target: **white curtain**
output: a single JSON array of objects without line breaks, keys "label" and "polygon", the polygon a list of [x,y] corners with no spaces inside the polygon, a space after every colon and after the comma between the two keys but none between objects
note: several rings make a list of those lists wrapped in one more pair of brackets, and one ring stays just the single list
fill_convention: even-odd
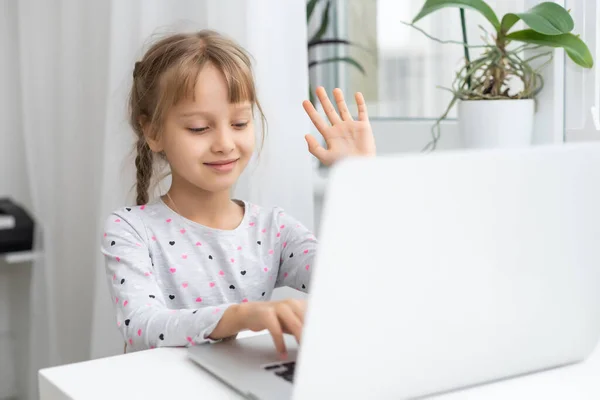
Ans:
[{"label": "white curtain", "polygon": [[2,8],[16,23],[0,26],[0,35],[11,37],[18,43],[2,55],[18,61],[10,79],[18,80],[18,91],[5,113],[18,116],[23,137],[26,171],[22,171],[24,179],[28,179],[33,213],[42,227],[43,251],[33,267],[30,289],[31,304],[27,364],[26,398],[36,398],[36,371],[42,367],[116,354],[122,352],[122,341],[116,330],[103,272],[103,263],[98,248],[104,218],[113,209],[133,200],[134,169],[131,154],[132,134],[127,124],[126,101],[134,61],[139,58],[152,35],[176,31],[212,28],[231,36],[245,46],[255,58],[258,90],[269,122],[269,134],[258,165],[247,172],[236,188],[236,196],[264,205],[278,204],[309,226],[313,226],[312,181],[311,162],[302,137],[311,128],[300,104],[307,95],[306,28],[303,0],[151,0],[112,1],[44,0],[1,0]]}]

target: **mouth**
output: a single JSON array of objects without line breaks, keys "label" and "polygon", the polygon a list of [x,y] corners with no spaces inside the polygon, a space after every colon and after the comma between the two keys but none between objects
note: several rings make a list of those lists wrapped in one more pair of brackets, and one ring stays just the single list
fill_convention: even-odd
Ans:
[{"label": "mouth", "polygon": [[231,171],[235,166],[239,158],[235,159],[219,160],[205,163],[203,164],[209,167],[210,167],[215,170],[225,172]]}]

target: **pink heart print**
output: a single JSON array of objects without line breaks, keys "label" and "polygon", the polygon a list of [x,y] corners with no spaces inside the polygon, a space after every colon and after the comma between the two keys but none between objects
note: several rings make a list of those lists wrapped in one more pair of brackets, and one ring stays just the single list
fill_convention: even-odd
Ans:
[{"label": "pink heart print", "polygon": [[308,269],[309,271],[310,265],[306,265],[305,268],[308,272]]},{"label": "pink heart print", "polygon": [[171,268],[168,270],[172,273],[175,273],[176,272],[176,268]]},{"label": "pink heart print", "polygon": [[186,230],[185,229],[181,229],[180,232],[181,234],[185,234]]},{"label": "pink heart print", "polygon": [[188,287],[188,282],[184,282],[183,284],[182,282],[182,286],[184,289]]},{"label": "pink heart print", "polygon": [[202,302],[202,298],[201,297],[197,297],[195,301],[198,302],[196,303]]},{"label": "pink heart print", "polygon": [[280,229],[284,229],[285,227],[285,225],[281,225],[280,228]]},{"label": "pink heart print", "polygon": [[268,272],[268,268],[266,267],[264,267],[264,271],[267,272]]},{"label": "pink heart print", "polygon": [[279,231],[276,236],[277,236],[278,239],[281,235],[281,234]]},{"label": "pink heart print", "polygon": [[117,223],[121,222],[121,220],[119,219],[115,219],[116,224]]},{"label": "pink heart print", "polygon": [[133,341],[130,337],[129,342],[130,343],[128,344],[133,345]]},{"label": "pink heart print", "polygon": [[142,332],[141,328],[140,330],[139,328],[137,332],[138,336],[141,336]]},{"label": "pink heart print", "polygon": [[202,245],[201,242],[196,242],[196,246],[201,246]]},{"label": "pink heart print", "polygon": [[147,205],[141,205],[140,208],[142,210],[144,210],[146,206]]},{"label": "pink heart print", "polygon": [[115,303],[118,304],[119,303],[119,299],[117,296],[115,299]]},{"label": "pink heart print", "polygon": [[224,276],[224,274],[225,274],[223,270],[220,270],[219,273],[219,275]]},{"label": "pink heart print", "polygon": [[262,229],[261,231],[262,233],[266,233],[266,229]]},{"label": "pink heart print", "polygon": [[285,273],[284,274],[284,278],[287,278],[288,274],[287,272]]},{"label": "pink heart print", "polygon": [[237,248],[238,251],[241,251],[242,249],[241,245],[240,247],[239,245]]},{"label": "pink heart print", "polygon": [[155,236],[152,236],[152,240],[155,241],[157,240]]},{"label": "pink heart print", "polygon": [[117,326],[120,327],[121,325],[121,321],[117,321]]},{"label": "pink heart print", "polygon": [[230,263],[235,263],[235,259],[233,258],[232,257],[230,261],[232,262]]},{"label": "pink heart print", "polygon": [[182,259],[187,259],[188,255],[187,257],[187,254],[182,254]]},{"label": "pink heart print", "polygon": [[247,300],[246,298],[242,300],[243,303],[247,303],[248,302],[248,298]]},{"label": "pink heart print", "polygon": [[128,305],[128,301],[126,299],[123,304],[124,307]]},{"label": "pink heart print", "polygon": [[121,258],[120,260],[120,257],[117,256],[116,259],[117,262],[120,262]]},{"label": "pink heart print", "polygon": [[287,242],[284,242],[283,244],[283,248],[286,248],[287,246]]},{"label": "pink heart print", "polygon": [[107,237],[107,233],[104,233],[104,237]]},{"label": "pink heart print", "polygon": [[153,273],[149,272],[146,272],[145,275],[147,277],[148,277]]},{"label": "pink heart print", "polygon": [[308,254],[309,250],[307,248],[305,251],[304,249],[304,254]]},{"label": "pink heart print", "polygon": [[167,221],[165,222],[169,223],[173,220],[170,218],[165,220]]},{"label": "pink heart print", "polygon": [[215,283],[214,282],[210,282],[209,286],[212,288],[215,287]]},{"label": "pink heart print", "polygon": [[268,251],[269,255],[273,255],[274,254],[274,250],[271,249]]},{"label": "pink heart print", "polygon": [[254,227],[255,226],[255,222],[250,222],[249,226],[250,224],[250,227]]}]

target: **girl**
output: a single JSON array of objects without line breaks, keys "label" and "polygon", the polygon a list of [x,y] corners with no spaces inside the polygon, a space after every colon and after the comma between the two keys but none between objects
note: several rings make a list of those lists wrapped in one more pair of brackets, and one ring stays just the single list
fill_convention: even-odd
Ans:
[{"label": "girl", "polygon": [[[232,337],[242,330],[269,330],[279,354],[286,356],[282,333],[291,333],[300,341],[305,303],[293,300],[269,302],[272,290],[279,286],[289,286],[308,291],[317,244],[316,239],[304,226],[279,208],[265,209],[245,201],[230,199],[230,190],[248,163],[255,149],[254,109],[264,118],[256,93],[249,56],[234,42],[212,31],[203,31],[190,34],[177,34],[160,40],[135,64],[130,100],[130,123],[137,136],[137,207],[125,207],[114,212],[106,222],[102,246],[109,286],[117,315],[117,324],[129,348],[135,350],[166,346],[187,346]],[[341,114],[337,114],[324,89],[319,87],[317,94],[331,125],[327,124],[308,100],[303,103],[304,109],[326,141],[327,149],[320,146],[314,137],[306,135],[309,151],[328,166],[347,155],[370,156],[375,154],[375,147],[363,97],[356,93],[359,121],[353,121],[340,90],[333,92]],[[148,193],[155,161],[168,162],[172,176],[172,183],[165,196],[149,202]]]}]

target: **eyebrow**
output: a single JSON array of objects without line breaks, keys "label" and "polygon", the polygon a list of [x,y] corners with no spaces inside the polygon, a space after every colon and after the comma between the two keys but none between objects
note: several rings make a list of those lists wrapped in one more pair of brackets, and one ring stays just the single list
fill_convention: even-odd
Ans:
[{"label": "eyebrow", "polygon": [[[199,116],[204,117],[213,115],[211,113],[198,110],[197,111],[193,111],[185,112],[178,115],[181,117],[188,117]],[[242,106],[240,107],[236,107],[236,112],[242,112],[246,111],[251,112],[253,107],[249,106]]]}]

